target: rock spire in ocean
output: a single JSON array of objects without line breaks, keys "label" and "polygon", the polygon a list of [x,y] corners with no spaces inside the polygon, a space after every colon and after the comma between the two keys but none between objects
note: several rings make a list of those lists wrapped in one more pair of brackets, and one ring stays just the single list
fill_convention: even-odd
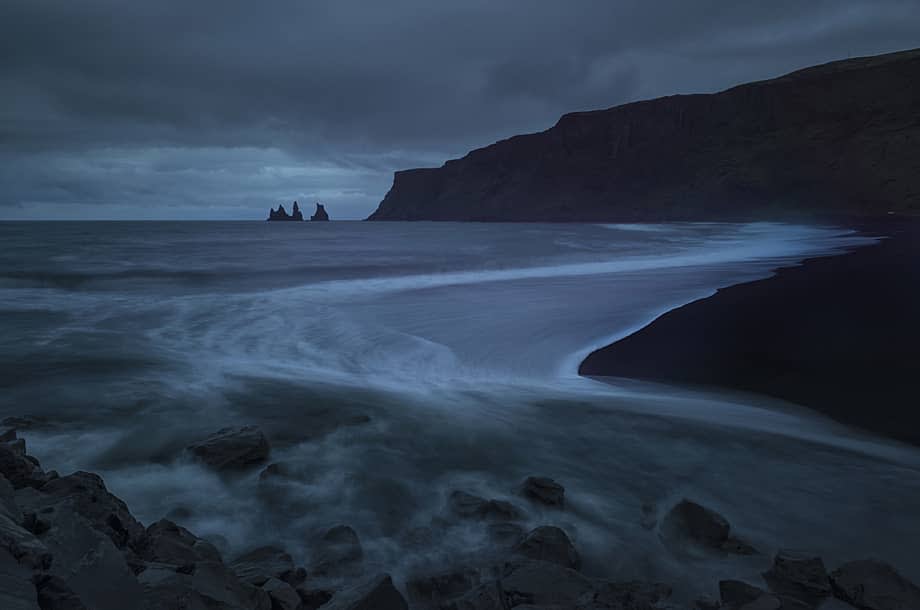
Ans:
[{"label": "rock spire in ocean", "polygon": [[269,216],[267,220],[272,221],[303,221],[303,215],[299,207],[298,203],[294,201],[291,214],[289,215],[280,203],[277,210],[270,208]]},{"label": "rock spire in ocean", "polygon": [[323,204],[316,202],[316,209],[315,213],[311,217],[311,221],[329,221],[329,216],[325,209]]}]

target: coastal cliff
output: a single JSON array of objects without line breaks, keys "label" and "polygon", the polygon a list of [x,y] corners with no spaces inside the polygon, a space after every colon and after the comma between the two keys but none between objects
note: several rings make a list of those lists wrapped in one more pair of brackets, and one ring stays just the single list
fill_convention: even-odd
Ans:
[{"label": "coastal cliff", "polygon": [[680,95],[622,105],[604,110],[567,114],[545,132],[512,137],[445,163],[442,167],[396,172],[391,190],[368,220],[523,221],[587,221],[734,220],[844,214],[879,215],[889,212],[920,215],[920,49],[897,53],[839,61],[794,72],[779,78],[742,85],[716,94]]}]

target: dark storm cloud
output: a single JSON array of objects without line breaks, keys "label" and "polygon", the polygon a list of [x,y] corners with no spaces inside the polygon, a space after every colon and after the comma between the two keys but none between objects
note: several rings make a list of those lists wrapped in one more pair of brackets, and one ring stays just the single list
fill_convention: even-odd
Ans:
[{"label": "dark storm cloud", "polygon": [[281,0],[257,4],[238,1],[161,2],[4,0],[0,12],[0,217],[33,216],[40,205],[70,216],[128,216],[142,208],[145,215],[259,217],[270,203],[291,199],[324,199],[343,216],[366,216],[386,191],[394,168],[439,164],[445,158],[515,133],[547,128],[566,111],[610,106],[635,99],[679,92],[708,91],[837,58],[920,46],[920,2],[895,0],[783,1],[555,1],[543,0],[438,2],[403,0],[384,2]]}]

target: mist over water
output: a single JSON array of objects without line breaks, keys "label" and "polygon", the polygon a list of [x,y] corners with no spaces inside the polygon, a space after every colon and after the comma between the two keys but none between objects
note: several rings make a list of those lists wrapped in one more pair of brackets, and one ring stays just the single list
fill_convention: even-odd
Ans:
[{"label": "mist over water", "polygon": [[[584,558],[586,573],[607,577],[662,579],[693,593],[715,585],[717,578],[756,576],[777,546],[805,547],[822,554],[829,565],[870,555],[892,562],[909,578],[918,579],[916,514],[920,514],[920,455],[912,448],[861,435],[797,408],[752,396],[618,380],[606,383],[576,376],[579,360],[594,348],[635,330],[666,310],[811,256],[838,253],[871,241],[840,229],[771,224],[523,225],[335,222],[331,223],[0,223],[0,415],[46,415],[50,425],[24,434],[45,468],[96,470],[145,524],[167,515],[232,554],[263,543],[279,543],[304,562],[321,530],[343,522],[357,529],[367,556],[367,570],[389,570],[397,581],[432,566],[449,566],[494,552],[483,525],[447,525],[440,520],[449,491],[461,489],[527,506],[529,525],[558,524],[569,532]],[[661,514],[685,495],[725,513],[735,530],[767,554],[748,558],[673,557],[654,530],[642,526],[644,504]],[[189,460],[182,448],[221,427],[252,423],[263,427],[286,476],[260,484],[259,470],[223,478]],[[529,474],[551,476],[566,486],[567,511],[541,513],[513,495],[518,482]]]}]

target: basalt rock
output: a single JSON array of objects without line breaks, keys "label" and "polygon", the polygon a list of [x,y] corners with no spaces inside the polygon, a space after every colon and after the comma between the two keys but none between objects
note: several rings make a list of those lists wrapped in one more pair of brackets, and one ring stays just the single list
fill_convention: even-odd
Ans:
[{"label": "basalt rock", "polygon": [[536,503],[551,507],[563,508],[565,503],[565,490],[563,486],[550,478],[530,476],[522,484],[520,490],[521,494],[528,499]]},{"label": "basalt rock", "polygon": [[719,582],[719,588],[722,607],[726,610],[781,610],[784,606],[778,597],[760,588],[738,580],[724,580]]},{"label": "basalt rock", "polygon": [[568,536],[562,529],[552,526],[541,526],[528,533],[523,540],[514,547],[515,553],[532,559],[554,563],[567,568],[578,569],[581,563],[579,555]]},{"label": "basalt rock", "polygon": [[189,446],[188,450],[198,459],[212,468],[221,471],[239,470],[262,463],[269,457],[270,447],[268,440],[258,427],[249,425],[235,428],[224,428],[202,440]]},{"label": "basalt rock", "polygon": [[506,501],[482,498],[457,489],[449,495],[448,502],[450,512],[457,517],[465,519],[474,519],[494,521],[512,521],[522,519],[525,515],[519,508]]},{"label": "basalt rock", "polygon": [[93,473],[79,471],[70,475],[53,479],[37,490],[24,490],[17,494],[17,504],[27,512],[35,512],[41,519],[47,519],[57,511],[73,511],[85,518],[91,527],[107,536],[118,549],[127,548],[135,552],[146,543],[146,530],[132,515],[124,502],[108,491],[101,477]]},{"label": "basalt rock", "polygon": [[710,550],[743,555],[756,554],[757,550],[742,540],[730,535],[731,527],[727,519],[715,511],[685,498],[672,508],[661,522],[660,533],[663,542],[675,551],[685,551],[688,544],[696,545]]},{"label": "basalt rock", "polygon": [[887,563],[874,560],[861,560],[846,563],[829,575],[835,596],[863,610],[906,610],[920,608],[920,588],[905,578]]},{"label": "basalt rock", "polygon": [[308,571],[310,575],[325,576],[335,576],[354,572],[363,557],[363,551],[357,533],[351,527],[344,525],[338,525],[327,530],[317,542],[313,560]]},{"label": "basalt rock", "polygon": [[763,576],[771,591],[783,597],[789,597],[813,606],[831,594],[831,587],[827,571],[821,558],[807,553],[789,550],[782,550],[775,556],[772,568],[763,574]]},{"label": "basalt rock", "polygon": [[323,204],[317,202],[315,213],[311,217],[310,221],[329,221],[329,217],[327,212],[325,209]]},{"label": "basalt rock", "polygon": [[279,205],[277,210],[270,209],[269,216],[266,220],[273,221],[303,221],[303,216],[302,212],[299,208],[298,203],[294,201],[292,212],[289,216],[283,205]]},{"label": "basalt rock", "polygon": [[326,605],[322,606],[323,610],[406,610],[408,606],[405,599],[394,586],[391,577],[386,574],[380,574],[351,587],[338,592],[334,596]]},{"label": "basalt rock", "polygon": [[26,487],[38,488],[57,477],[57,473],[53,471],[47,473],[43,471],[35,458],[27,454],[25,440],[18,438],[15,429],[7,429],[2,436],[8,440],[0,442],[0,472],[14,488],[18,489]]},{"label": "basalt rock", "polygon": [[272,605],[272,610],[301,610],[303,607],[303,603],[295,589],[288,583],[276,578],[271,578],[262,585],[261,589],[268,594]]},{"label": "basalt rock", "polygon": [[436,607],[448,601],[462,596],[479,585],[482,579],[479,569],[468,568],[415,578],[406,583],[406,588],[410,602],[415,606]]},{"label": "basalt rock", "polygon": [[147,561],[174,565],[178,567],[205,561],[220,563],[221,559],[219,552],[211,543],[199,538],[184,528],[167,519],[162,519],[147,528],[146,533],[146,540],[140,554],[143,559]]},{"label": "basalt rock", "polygon": [[230,567],[242,581],[258,586],[262,586],[271,579],[277,579],[296,587],[304,582],[307,573],[301,568],[296,568],[291,555],[280,548],[272,546],[263,546],[250,551],[240,556],[230,563]]}]

